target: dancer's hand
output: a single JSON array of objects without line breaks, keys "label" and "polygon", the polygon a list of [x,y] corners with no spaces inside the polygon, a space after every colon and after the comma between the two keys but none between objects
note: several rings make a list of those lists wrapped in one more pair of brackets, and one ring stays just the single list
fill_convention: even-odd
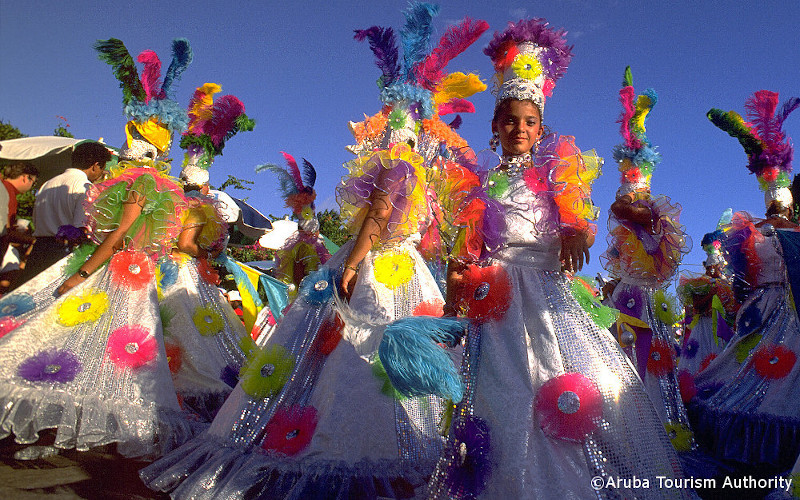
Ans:
[{"label": "dancer's hand", "polygon": [[357,278],[357,271],[350,267],[345,267],[342,274],[342,278],[340,284],[340,294],[344,299],[349,301],[353,291]]},{"label": "dancer's hand", "polygon": [[56,291],[59,296],[64,294],[85,280],[86,279],[82,277],[76,273],[69,277]]},{"label": "dancer's hand", "polygon": [[562,244],[560,257],[563,271],[574,273],[581,270],[585,262],[588,262],[590,257],[589,252],[590,244],[585,233],[580,232],[570,235],[563,235],[561,239]]}]

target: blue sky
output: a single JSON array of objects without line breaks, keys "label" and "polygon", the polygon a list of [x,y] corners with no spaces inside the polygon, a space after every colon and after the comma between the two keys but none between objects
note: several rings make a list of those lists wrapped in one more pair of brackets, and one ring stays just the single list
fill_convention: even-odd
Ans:
[{"label": "blue sky", "polygon": [[[341,165],[352,157],[343,147],[353,142],[346,125],[380,109],[376,84],[379,73],[367,44],[353,41],[352,30],[377,25],[400,28],[406,1],[257,1],[213,2],[173,0],[166,2],[0,0],[0,120],[16,125],[26,135],[50,135],[65,116],[75,137],[103,140],[117,147],[124,141],[121,92],[109,66],[98,59],[92,47],[96,39],[121,38],[133,56],[148,48],[157,51],[166,69],[170,59],[170,41],[177,36],[190,39],[195,61],[173,87],[177,101],[187,105],[194,88],[212,81],[244,102],[248,115],[257,121],[256,130],[233,137],[212,168],[211,181],[219,185],[230,174],[255,181],[252,192],[230,191],[268,214],[285,215],[272,174],[254,174],[254,166],[267,162],[282,164],[281,150],[309,159],[317,168],[318,209],[335,207],[334,188],[344,171]],[[448,67],[452,70],[478,72],[487,83],[492,75],[489,59],[481,53],[494,31],[523,17],[543,17],[566,30],[575,55],[566,76],[560,80],[545,109],[545,123],[554,131],[575,136],[577,145],[607,158],[603,176],[594,184],[594,201],[602,210],[588,275],[601,271],[598,257],[605,249],[607,211],[620,180],[609,151],[620,139],[616,122],[620,110],[618,92],[626,64],[632,67],[635,89],[655,88],[660,98],[647,123],[648,136],[664,157],[653,176],[652,192],[667,195],[683,206],[682,220],[695,245],[684,261],[684,268],[700,272],[704,254],[699,244],[704,233],[713,230],[720,215],[727,207],[763,214],[763,197],[753,176],[747,174],[745,155],[737,142],[709,123],[704,114],[712,107],[743,112],[744,101],[757,89],[779,91],[782,100],[800,93],[800,3],[795,0],[737,1],[619,1],[559,0],[547,2],[503,2],[443,0],[435,26],[435,41],[448,25],[467,16],[488,21],[491,30]],[[473,98],[478,113],[465,116],[460,132],[477,150],[488,145],[493,98],[488,91]],[[800,142],[800,114],[788,118],[784,129]],[[178,164],[183,152],[175,146],[171,154]]]}]

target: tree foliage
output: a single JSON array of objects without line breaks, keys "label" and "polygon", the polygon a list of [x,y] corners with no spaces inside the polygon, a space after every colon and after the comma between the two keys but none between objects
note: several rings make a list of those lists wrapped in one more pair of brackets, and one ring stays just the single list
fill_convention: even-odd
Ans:
[{"label": "tree foliage", "polygon": [[19,129],[12,125],[1,120],[0,121],[0,140],[6,140],[27,137],[27,135],[23,134]]},{"label": "tree foliage", "polygon": [[223,192],[226,188],[231,187],[235,189],[245,190],[249,190],[253,189],[247,185],[253,185],[254,181],[239,178],[232,175],[228,174],[228,179],[222,183],[222,185],[218,189]]},{"label": "tree foliage", "polygon": [[341,246],[351,238],[349,232],[342,222],[339,212],[332,209],[328,209],[317,213],[317,218],[320,224],[320,233],[324,235],[334,243],[339,246]]}]

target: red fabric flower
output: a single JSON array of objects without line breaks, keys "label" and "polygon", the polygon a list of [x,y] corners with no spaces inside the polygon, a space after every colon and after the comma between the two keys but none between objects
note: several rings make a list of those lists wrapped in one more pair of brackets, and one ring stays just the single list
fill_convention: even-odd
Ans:
[{"label": "red fabric flower", "polygon": [[541,427],[546,436],[572,441],[582,442],[588,434],[595,430],[602,415],[603,400],[602,395],[592,380],[577,372],[571,372],[556,377],[546,382],[539,390],[534,403],[534,410],[538,416]]},{"label": "red fabric flower", "polygon": [[671,371],[675,367],[673,355],[675,349],[666,342],[659,340],[653,340],[650,351],[647,364],[647,371],[658,377],[665,375]]},{"label": "red fabric flower", "polygon": [[326,319],[321,325],[315,342],[319,347],[320,354],[329,355],[335,349],[342,337],[341,333],[344,327],[344,323],[341,319],[338,314],[334,312],[334,316]]},{"label": "red fabric flower", "polygon": [[207,283],[214,285],[217,285],[221,282],[220,277],[217,271],[214,267],[210,265],[207,259],[198,259],[197,267],[200,277]]},{"label": "red fabric flower", "polygon": [[416,306],[413,312],[413,316],[430,316],[439,317],[443,316],[443,312],[444,302],[440,299],[433,299],[433,300],[422,302]]},{"label": "red fabric flower", "polygon": [[312,439],[317,422],[317,410],[312,406],[302,406],[296,405],[288,408],[279,408],[265,427],[265,439],[262,445],[263,449],[277,452],[290,456],[294,456],[306,448]]},{"label": "red fabric flower", "polygon": [[681,396],[683,402],[687,403],[693,399],[697,393],[697,388],[694,381],[694,378],[688,370],[682,370],[678,376],[678,383]]},{"label": "red fabric flower", "polygon": [[146,286],[152,281],[154,274],[154,268],[152,260],[143,252],[131,251],[125,251],[117,252],[111,259],[109,266],[112,282],[122,287],[132,290],[139,290]]},{"label": "red fabric flower", "polygon": [[753,355],[753,365],[757,373],[763,377],[769,379],[779,379],[784,377],[789,374],[795,364],[797,357],[795,353],[791,350],[782,345],[773,345],[760,346]]},{"label": "red fabric flower", "polygon": [[699,367],[698,372],[699,373],[705,370],[709,365],[717,356],[716,354],[712,353],[710,354],[704,358]]},{"label": "red fabric flower", "polygon": [[496,53],[496,60],[494,61],[494,65],[496,72],[503,72],[511,66],[515,58],[520,53],[514,40],[508,40],[499,46]]},{"label": "red fabric flower", "polygon": [[462,309],[467,317],[475,321],[497,320],[503,317],[510,304],[512,291],[510,280],[505,270],[499,266],[480,267],[475,265],[471,265],[464,271],[462,284],[456,288],[456,302],[458,309]]},{"label": "red fabric flower", "polygon": [[622,177],[625,183],[637,183],[641,182],[642,178],[641,172],[639,168],[631,168],[623,172]]},{"label": "red fabric flower", "polygon": [[768,167],[762,170],[762,178],[767,182],[774,182],[778,177],[779,173],[779,169],[776,167]]},{"label": "red fabric flower", "polygon": [[169,368],[171,373],[176,374],[180,369],[182,365],[182,351],[178,345],[169,343],[165,345],[166,354]]}]

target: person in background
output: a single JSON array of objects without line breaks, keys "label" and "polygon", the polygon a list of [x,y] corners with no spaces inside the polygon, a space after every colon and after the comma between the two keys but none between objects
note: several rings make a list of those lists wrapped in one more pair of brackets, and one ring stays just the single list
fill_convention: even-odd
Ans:
[{"label": "person in background", "polygon": [[[31,190],[39,175],[38,169],[31,162],[19,162],[8,165],[4,168],[2,181],[8,195],[8,218],[4,233],[0,240],[0,261],[5,262],[7,253],[11,244],[27,246],[33,244],[34,238],[28,227],[17,223],[17,210],[18,206],[17,195],[25,193]],[[8,291],[20,272],[19,268],[15,266],[12,270],[0,273],[0,294]]]},{"label": "person in background", "polygon": [[23,284],[70,253],[73,247],[85,240],[85,234],[83,230],[85,216],[83,202],[90,185],[104,177],[106,163],[111,160],[112,154],[103,144],[96,142],[84,142],[76,146],[72,155],[72,166],[43,184],[37,193],[33,211],[34,233],[35,241],[25,267],[16,282],[11,285],[13,289]]}]

